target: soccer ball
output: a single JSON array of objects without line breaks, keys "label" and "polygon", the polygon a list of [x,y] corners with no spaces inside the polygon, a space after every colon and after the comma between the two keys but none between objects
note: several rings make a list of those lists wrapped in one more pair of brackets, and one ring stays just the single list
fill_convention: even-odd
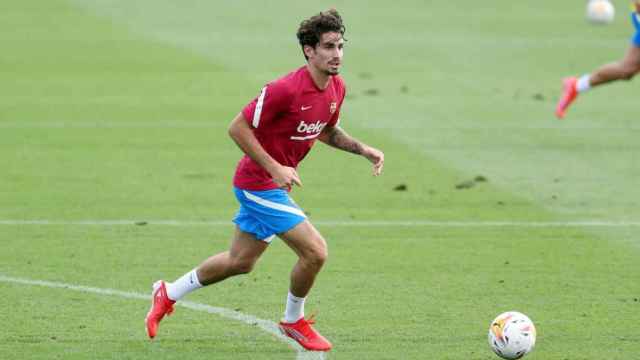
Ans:
[{"label": "soccer ball", "polygon": [[499,314],[493,321],[490,326],[488,336],[489,345],[496,354],[504,359],[520,359],[533,349],[536,341],[536,330],[534,324],[526,315],[513,311]]},{"label": "soccer ball", "polygon": [[592,23],[597,24],[606,24],[610,23],[614,20],[615,14],[615,9],[612,3],[608,0],[589,0],[587,7],[586,15],[588,20]]}]

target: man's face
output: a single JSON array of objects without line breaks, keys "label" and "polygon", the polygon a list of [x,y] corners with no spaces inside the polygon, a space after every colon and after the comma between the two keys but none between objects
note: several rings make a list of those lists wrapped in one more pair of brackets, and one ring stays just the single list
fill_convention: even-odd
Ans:
[{"label": "man's face", "polygon": [[338,75],[342,61],[343,54],[344,40],[339,32],[329,32],[323,34],[317,45],[313,48],[309,46],[305,46],[305,53],[308,57],[309,64],[328,75]]}]

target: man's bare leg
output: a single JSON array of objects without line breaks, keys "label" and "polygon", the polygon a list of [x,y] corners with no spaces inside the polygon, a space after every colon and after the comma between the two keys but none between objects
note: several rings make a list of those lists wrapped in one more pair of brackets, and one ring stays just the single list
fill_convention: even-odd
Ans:
[{"label": "man's bare leg", "polygon": [[589,90],[593,87],[619,80],[631,80],[640,70],[640,48],[631,44],[622,60],[611,63],[601,67],[592,73],[584,75],[579,78],[572,77],[564,79],[563,84],[563,91],[561,96],[557,103],[555,113],[558,118],[564,118],[566,112],[569,107],[575,100],[579,94]]},{"label": "man's bare leg", "polygon": [[325,240],[313,225],[307,219],[294,228],[278,236],[298,255],[298,260],[291,271],[290,290],[292,294],[298,297],[306,297],[314,283],[316,277],[326,260],[328,255],[327,245]]},{"label": "man's bare leg", "polygon": [[258,241],[252,234],[246,233],[236,228],[235,234],[229,250],[210,257],[203,262],[199,267],[190,271],[172,283],[167,283],[161,280],[155,283],[152,298],[152,305],[145,319],[148,336],[153,339],[157,333],[160,321],[166,316],[173,312],[173,304],[187,294],[197,289],[223,280],[231,276],[250,272],[257,261],[268,245],[265,241]]},{"label": "man's bare leg", "polygon": [[328,257],[326,241],[309,221],[305,220],[289,231],[279,235],[283,240],[298,256],[298,260],[292,269],[290,280],[290,288],[287,298],[287,303],[283,321],[279,325],[282,332],[295,340],[307,350],[320,351],[327,351],[331,349],[332,344],[312,327],[313,322],[304,318],[304,301],[313,285],[317,275]]},{"label": "man's bare leg", "polygon": [[231,276],[248,273],[252,270],[256,262],[269,245],[266,242],[257,240],[253,234],[247,233],[240,230],[236,227],[234,238],[229,250],[210,257],[200,264],[197,269],[197,276],[202,285],[206,286],[223,280]]},{"label": "man's bare leg", "polygon": [[640,47],[630,46],[622,60],[617,61],[603,66],[598,69],[591,74],[589,79],[589,83],[591,87],[600,85],[619,80],[631,80],[640,70]]}]

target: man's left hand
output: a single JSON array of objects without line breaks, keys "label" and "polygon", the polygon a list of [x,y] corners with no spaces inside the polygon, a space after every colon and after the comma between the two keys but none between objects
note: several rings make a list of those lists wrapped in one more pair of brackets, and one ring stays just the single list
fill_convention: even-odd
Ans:
[{"label": "man's left hand", "polygon": [[368,159],[369,161],[373,163],[373,175],[376,176],[380,175],[383,169],[384,161],[384,153],[381,151],[372,147],[367,147],[362,155]]}]

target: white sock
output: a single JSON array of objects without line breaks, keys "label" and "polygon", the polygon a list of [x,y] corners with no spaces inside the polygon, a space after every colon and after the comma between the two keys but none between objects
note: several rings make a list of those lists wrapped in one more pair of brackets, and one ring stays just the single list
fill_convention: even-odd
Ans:
[{"label": "white sock", "polygon": [[170,299],[175,301],[179,300],[187,294],[193,291],[203,287],[203,285],[199,282],[195,268],[172,283],[166,283],[167,294]]},{"label": "white sock", "polygon": [[294,296],[290,291],[287,296],[286,309],[284,315],[284,322],[289,323],[293,323],[295,322],[304,316],[304,306],[305,298],[298,297]]},{"label": "white sock", "polygon": [[586,74],[579,78],[577,82],[576,89],[579,93],[582,93],[587,91],[591,88],[590,81],[590,74]]}]

